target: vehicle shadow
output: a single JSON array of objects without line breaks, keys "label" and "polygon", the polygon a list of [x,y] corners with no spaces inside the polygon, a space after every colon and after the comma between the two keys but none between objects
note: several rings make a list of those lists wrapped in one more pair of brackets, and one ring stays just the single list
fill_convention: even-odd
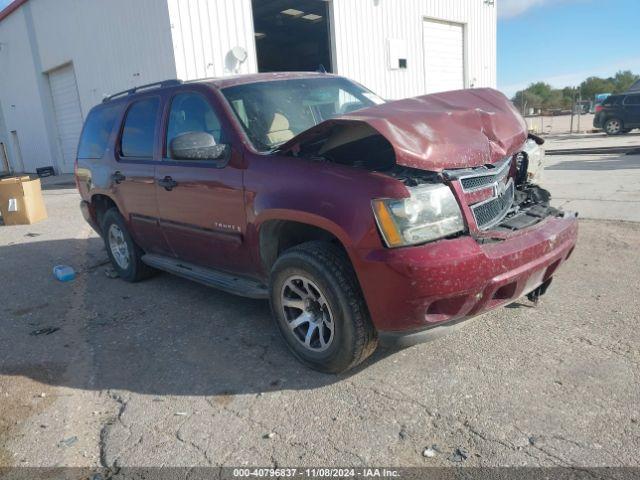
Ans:
[{"label": "vehicle shadow", "polygon": [[511,309],[519,309],[524,308],[528,309],[535,308],[535,305],[524,303],[524,300],[520,299],[515,301],[514,302],[504,306],[506,307],[504,308]]},{"label": "vehicle shadow", "polygon": [[[289,352],[272,320],[268,302],[237,297],[167,274],[159,274],[147,281],[131,284],[105,275],[108,264],[102,241],[97,238],[22,243],[0,247],[0,267],[11,279],[0,292],[3,314],[0,323],[0,375],[25,376],[46,384],[93,390],[117,389],[153,395],[209,395],[254,393],[287,389],[301,390],[318,388],[344,379],[393,352],[381,350],[360,368],[343,375],[322,374],[302,366]],[[55,264],[69,264],[78,272],[75,281],[64,283],[56,280],[51,272]]]},{"label": "vehicle shadow", "polygon": [[605,159],[591,159],[563,161],[556,164],[545,166],[545,171],[558,171],[562,170],[569,171],[602,171],[609,170],[636,169],[640,169],[640,155],[621,155],[623,156]]}]

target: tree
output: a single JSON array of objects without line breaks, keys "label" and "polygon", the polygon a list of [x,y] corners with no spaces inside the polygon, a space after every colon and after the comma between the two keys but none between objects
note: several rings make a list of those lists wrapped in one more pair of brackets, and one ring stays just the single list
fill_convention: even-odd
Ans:
[{"label": "tree", "polygon": [[581,83],[580,87],[583,98],[588,99],[593,99],[596,94],[605,93],[614,93],[616,86],[614,80],[611,78],[605,79],[597,77],[590,77]]},{"label": "tree", "polygon": [[525,112],[530,108],[541,108],[545,110],[556,109],[571,109],[575,101],[581,96],[583,100],[593,100],[596,94],[605,93],[620,93],[626,91],[640,77],[629,70],[617,72],[614,77],[602,78],[593,76],[586,79],[577,87],[565,87],[561,89],[555,89],[547,83],[543,82],[532,83],[526,89],[518,91],[512,100],[516,107]]},{"label": "tree", "polygon": [[561,108],[563,101],[562,90],[552,89],[543,101],[543,108],[548,109]]},{"label": "tree", "polygon": [[543,100],[541,97],[531,92],[527,88],[527,90],[518,91],[512,100],[516,107],[520,109],[526,113],[529,108],[542,108]]},{"label": "tree", "polygon": [[530,108],[541,108],[545,109],[556,108],[560,108],[563,103],[563,94],[561,90],[554,89],[548,84],[544,82],[538,82],[533,84],[532,84],[524,90],[517,92],[513,100],[515,105],[519,108],[523,110],[523,104],[525,113]]},{"label": "tree", "polygon": [[567,110],[567,109],[571,109],[575,98],[577,98],[578,94],[578,89],[571,87],[564,87],[561,91],[562,96],[560,108]]},{"label": "tree", "polygon": [[639,76],[628,70],[626,71],[621,71],[617,72],[614,78],[615,88],[613,93],[621,93],[627,91],[636,80],[638,80]]},{"label": "tree", "polygon": [[527,89],[529,92],[539,97],[545,102],[551,96],[553,91],[552,86],[544,82],[538,82],[530,85]]}]

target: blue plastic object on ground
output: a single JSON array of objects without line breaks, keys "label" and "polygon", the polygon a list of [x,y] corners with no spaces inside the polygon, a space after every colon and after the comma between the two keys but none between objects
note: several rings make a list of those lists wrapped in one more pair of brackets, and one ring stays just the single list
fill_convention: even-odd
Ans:
[{"label": "blue plastic object on ground", "polygon": [[75,279],[75,272],[73,268],[69,266],[63,265],[58,265],[53,268],[53,274],[58,280],[62,282],[66,282],[71,281]]}]

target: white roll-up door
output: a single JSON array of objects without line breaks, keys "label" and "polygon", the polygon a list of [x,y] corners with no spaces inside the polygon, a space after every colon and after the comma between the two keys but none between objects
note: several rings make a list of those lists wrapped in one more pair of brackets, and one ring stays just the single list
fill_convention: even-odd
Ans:
[{"label": "white roll-up door", "polygon": [[464,28],[462,24],[433,20],[425,20],[423,29],[425,76],[426,93],[432,93],[465,88],[464,47]]},{"label": "white roll-up door", "polygon": [[74,166],[78,142],[83,124],[82,114],[74,69],[71,64],[49,73],[49,80],[53,102],[55,118],[59,142],[63,158],[63,164],[61,168],[64,173],[72,173]]}]

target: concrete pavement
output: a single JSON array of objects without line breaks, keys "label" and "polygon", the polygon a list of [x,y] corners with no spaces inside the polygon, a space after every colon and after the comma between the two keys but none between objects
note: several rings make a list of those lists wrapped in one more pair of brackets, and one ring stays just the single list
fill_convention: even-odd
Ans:
[{"label": "concrete pavement", "polygon": [[560,149],[593,148],[622,147],[640,146],[640,130],[635,130],[628,134],[613,136],[609,136],[604,133],[561,135],[546,135],[544,147],[548,150]]},{"label": "concrete pavement", "polygon": [[577,211],[582,218],[599,219],[610,219],[640,222],[640,155],[575,155],[573,156],[547,156],[543,185],[552,192],[552,204],[568,210]]}]

